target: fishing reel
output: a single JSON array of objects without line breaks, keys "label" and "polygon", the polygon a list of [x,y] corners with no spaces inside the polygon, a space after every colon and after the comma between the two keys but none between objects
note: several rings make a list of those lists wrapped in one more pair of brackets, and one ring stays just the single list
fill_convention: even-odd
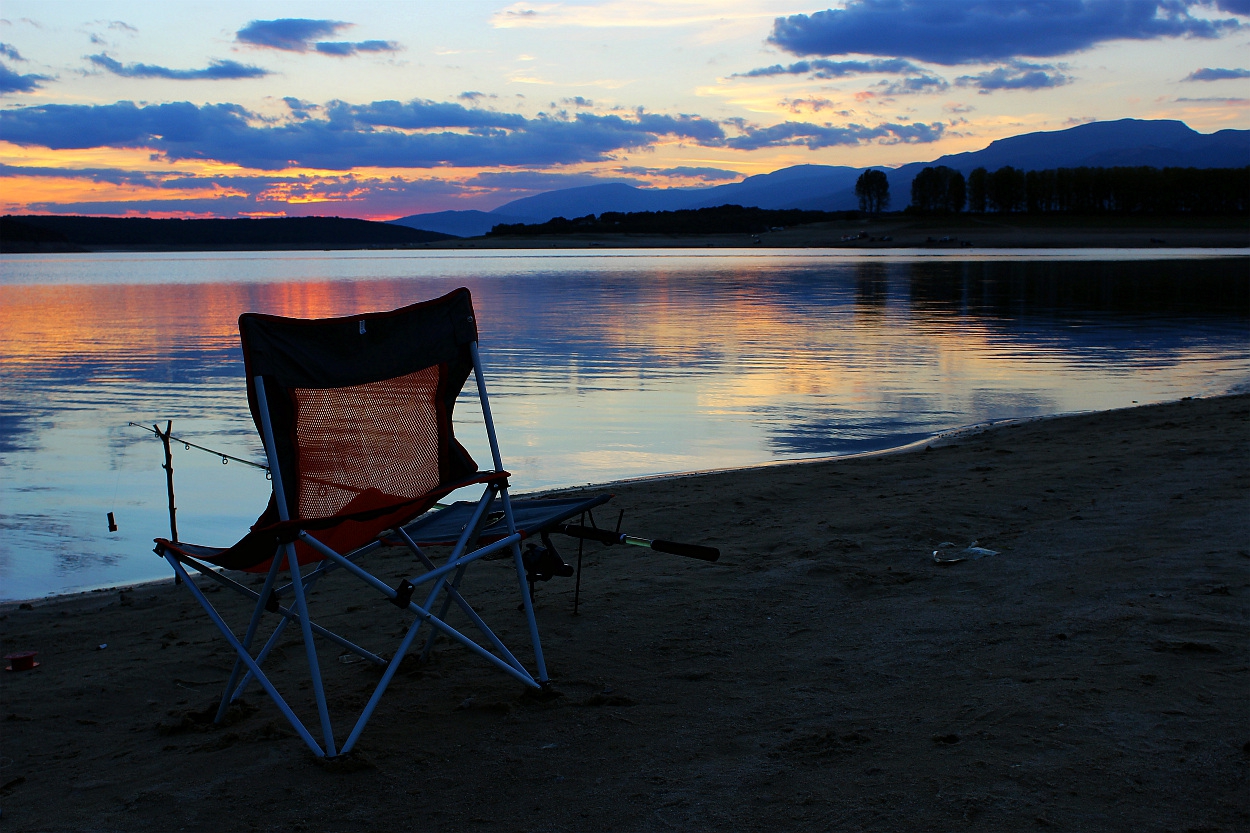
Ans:
[{"label": "fishing reel", "polygon": [[539,581],[545,582],[556,576],[569,577],[574,575],[574,568],[563,561],[550,539],[548,533],[544,532],[540,534],[541,546],[531,541],[527,545],[522,557],[526,572],[527,581],[532,585]]}]

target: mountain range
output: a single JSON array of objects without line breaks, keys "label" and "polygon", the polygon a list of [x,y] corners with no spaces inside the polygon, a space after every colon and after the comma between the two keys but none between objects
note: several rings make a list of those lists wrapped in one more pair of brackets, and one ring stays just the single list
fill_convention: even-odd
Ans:
[{"label": "mountain range", "polygon": [[[865,168],[803,164],[744,179],[740,182],[704,188],[640,188],[619,182],[556,190],[516,200],[489,211],[446,211],[411,215],[390,222],[412,228],[463,237],[483,235],[498,223],[542,223],[558,216],[573,218],[606,212],[670,211],[732,204],[770,209],[851,210],[858,207],[853,185]],[[997,140],[981,150],[943,156],[931,161],[911,163],[885,171],[889,180],[892,207],[899,210],[909,204],[911,180],[925,167],[944,165],[966,174],[980,166],[992,171],[1007,165],[1026,170],[1080,167],[1148,166],[1153,167],[1239,167],[1250,165],[1250,130],[1227,129],[1202,135],[1178,120],[1126,120],[1093,122],[1058,131],[1035,132]]]}]

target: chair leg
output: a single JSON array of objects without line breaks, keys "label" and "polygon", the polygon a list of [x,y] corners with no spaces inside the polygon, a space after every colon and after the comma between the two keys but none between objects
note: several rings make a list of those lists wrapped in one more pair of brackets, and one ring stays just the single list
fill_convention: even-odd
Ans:
[{"label": "chair leg", "polygon": [[336,755],[333,735],[313,636],[304,583],[300,579],[299,567],[294,544],[288,541],[283,547],[294,590],[308,665],[325,742],[326,754],[332,758]]},{"label": "chair leg", "polygon": [[271,699],[315,756],[322,757],[326,754],[270,681],[240,642],[213,606],[207,599],[176,558],[169,553],[165,553],[165,557],[177,576],[188,589],[232,648],[256,678]]},{"label": "chair leg", "polygon": [[[447,595],[438,614],[438,618],[445,621],[451,604],[453,600],[453,593],[458,594],[459,587],[466,568],[462,567],[456,574],[452,581],[447,586]],[[432,628],[421,653],[419,660],[423,663],[427,661],[439,631]]]},{"label": "chair leg", "polygon": [[[275,557],[263,585],[248,628],[242,643],[244,649],[250,653],[252,643],[264,612],[265,606],[276,579],[282,559]],[[241,659],[237,658],[223,694],[214,722],[219,723],[223,720],[230,703],[235,699],[233,694],[241,672],[244,667]]]},{"label": "chair leg", "polygon": [[543,654],[532,600],[529,589],[521,548],[519,542],[512,545],[513,555],[525,613],[530,633],[530,640],[533,648],[538,674],[538,682],[545,688],[549,681]]}]

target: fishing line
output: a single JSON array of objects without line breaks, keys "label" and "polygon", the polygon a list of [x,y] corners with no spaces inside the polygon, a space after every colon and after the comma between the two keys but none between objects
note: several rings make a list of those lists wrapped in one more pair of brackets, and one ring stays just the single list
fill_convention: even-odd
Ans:
[{"label": "fishing line", "polygon": [[[269,466],[261,464],[200,445],[180,437],[170,435],[169,439],[183,445],[186,450],[194,448],[221,458],[224,466],[230,460],[269,472]],[[139,428],[160,438],[163,434],[152,427],[132,422],[127,425]]]}]

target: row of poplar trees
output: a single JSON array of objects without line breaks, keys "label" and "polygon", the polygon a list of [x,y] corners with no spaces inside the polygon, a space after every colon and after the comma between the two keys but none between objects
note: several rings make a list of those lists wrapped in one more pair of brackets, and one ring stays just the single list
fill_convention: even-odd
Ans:
[{"label": "row of poplar trees", "polygon": [[970,212],[1060,212],[1084,214],[1115,213],[1175,214],[1180,213],[1213,214],[1245,213],[1250,210],[1250,167],[1226,168],[1086,167],[1025,171],[1007,165],[992,172],[978,167],[967,176],[946,166],[926,167],[912,180],[910,211],[922,213],[958,213],[966,206]]}]

